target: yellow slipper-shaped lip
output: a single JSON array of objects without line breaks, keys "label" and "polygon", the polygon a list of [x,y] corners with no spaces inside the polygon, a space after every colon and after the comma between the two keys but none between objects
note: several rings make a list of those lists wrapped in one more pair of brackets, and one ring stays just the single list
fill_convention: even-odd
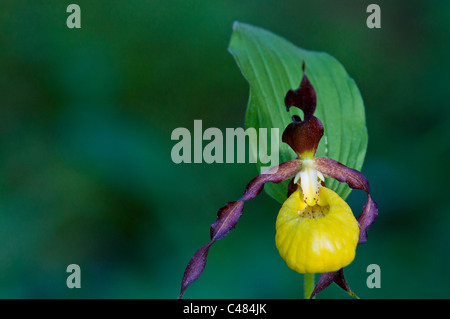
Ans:
[{"label": "yellow slipper-shaped lip", "polygon": [[359,235],[359,226],[348,204],[333,191],[325,187],[319,187],[319,198],[316,205],[308,206],[304,201],[300,188],[291,195],[285,202],[279,212],[276,223],[276,245],[281,256],[290,268],[300,273],[322,273],[336,271],[350,264],[354,258]]}]

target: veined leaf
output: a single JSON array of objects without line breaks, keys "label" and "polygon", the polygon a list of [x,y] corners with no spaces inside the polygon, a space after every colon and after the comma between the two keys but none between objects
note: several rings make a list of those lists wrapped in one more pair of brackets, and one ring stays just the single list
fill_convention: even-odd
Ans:
[{"label": "veined leaf", "polygon": [[[297,114],[303,118],[301,111],[293,108],[288,113],[284,104],[284,98],[288,90],[298,88],[303,75],[302,62],[306,62],[306,72],[317,94],[317,106],[315,114],[323,123],[325,131],[317,151],[316,157],[328,157],[356,170],[361,170],[367,147],[368,138],[365,122],[365,114],[363,101],[359,91],[354,81],[347,73],[343,66],[334,58],[326,53],[310,51],[297,47],[283,38],[263,29],[243,23],[235,22],[229,48],[243,75],[249,83],[250,91],[245,123],[246,128],[253,127],[259,132],[259,128],[279,128],[279,163],[296,158],[295,152],[286,144],[281,142],[281,136],[284,129],[291,121],[292,115]],[[280,184],[267,185],[265,189],[270,196],[282,203],[286,198],[288,180]],[[327,179],[326,183],[329,188],[335,191],[345,200],[351,190],[347,185],[332,179]],[[257,165],[258,169],[267,165],[258,161]],[[256,142],[251,140],[252,149],[257,149]],[[270,144],[267,154],[271,154]]]}]

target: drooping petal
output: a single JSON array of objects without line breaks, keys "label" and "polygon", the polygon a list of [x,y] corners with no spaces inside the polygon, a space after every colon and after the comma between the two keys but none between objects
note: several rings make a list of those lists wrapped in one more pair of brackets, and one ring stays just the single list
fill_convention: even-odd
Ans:
[{"label": "drooping petal", "polygon": [[217,220],[211,225],[210,232],[211,241],[198,249],[188,264],[184,273],[179,298],[182,298],[184,292],[190,284],[197,280],[202,273],[205,267],[209,249],[214,242],[226,236],[236,225],[243,211],[244,202],[253,198],[259,194],[264,189],[264,184],[268,182],[279,183],[296,175],[301,170],[301,160],[295,159],[283,163],[264,172],[259,175],[248,184],[243,195],[239,200],[228,203],[217,212]]},{"label": "drooping petal", "polygon": [[366,203],[363,208],[363,210],[359,217],[358,216],[357,220],[360,226],[360,235],[358,244],[361,244],[367,242],[368,236],[368,232],[369,228],[375,221],[378,215],[378,208],[376,203],[372,198],[370,194],[368,194],[368,198]]},{"label": "drooping petal", "polygon": [[242,214],[244,202],[241,200],[238,201],[230,202],[220,209],[217,214],[217,219],[211,226],[210,230],[210,234],[211,240],[215,241],[220,239],[224,237],[234,228]]},{"label": "drooping petal", "polygon": [[181,299],[184,292],[189,285],[193,282],[198,279],[198,278],[202,273],[206,265],[206,261],[208,253],[210,247],[214,241],[210,241],[210,242],[206,244],[199,249],[198,249],[189,262],[183,275],[181,291],[178,299]]},{"label": "drooping petal", "polygon": [[341,182],[347,183],[351,188],[365,191],[367,195],[367,200],[362,212],[357,219],[360,226],[359,244],[365,243],[367,240],[367,232],[378,216],[378,208],[376,203],[372,198],[370,192],[370,187],[369,183],[365,177],[361,172],[350,168],[330,158],[321,157],[315,159],[316,169],[322,173]]}]

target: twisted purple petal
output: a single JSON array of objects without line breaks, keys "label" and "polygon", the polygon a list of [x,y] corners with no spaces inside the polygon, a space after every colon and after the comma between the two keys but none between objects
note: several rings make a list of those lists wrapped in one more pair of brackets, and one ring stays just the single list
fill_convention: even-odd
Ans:
[{"label": "twisted purple petal", "polygon": [[253,198],[259,194],[264,189],[264,184],[268,182],[279,183],[294,176],[299,172],[301,162],[298,158],[283,163],[259,175],[248,184],[243,195],[239,200],[228,203],[217,212],[217,220],[211,225],[210,232],[211,241],[197,250],[197,251],[191,259],[187,266],[183,276],[180,294],[178,298],[180,299],[189,285],[199,278],[205,268],[209,249],[214,242],[226,236],[236,225],[243,211],[244,202]]},{"label": "twisted purple petal", "polygon": [[349,168],[338,162],[329,158],[321,157],[315,159],[316,168],[325,175],[326,175],[339,181],[347,183],[352,189],[357,189],[364,190],[367,195],[367,200],[362,212],[357,219],[360,226],[360,232],[358,244],[366,243],[367,239],[367,232],[378,216],[378,208],[376,203],[372,198],[370,192],[370,187],[369,183],[363,174],[356,170]]}]

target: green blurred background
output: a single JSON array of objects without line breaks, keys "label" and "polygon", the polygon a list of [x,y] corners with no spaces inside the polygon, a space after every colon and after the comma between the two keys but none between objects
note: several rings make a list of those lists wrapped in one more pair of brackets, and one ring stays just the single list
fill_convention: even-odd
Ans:
[{"label": "green blurred background", "polygon": [[[450,1],[200,1],[172,0],[77,1],[1,1],[0,11],[0,298],[177,298],[183,272],[194,251],[209,240],[209,226],[215,219],[217,210],[227,202],[240,197],[247,182],[257,174],[254,164],[174,164],[171,160],[171,132],[179,126],[193,130],[193,119],[203,119],[203,127],[243,127],[249,88],[227,48],[235,20],[264,27],[306,49],[328,52],[339,60],[358,84],[366,106],[369,145],[363,171],[370,181],[374,197],[379,205],[379,218],[370,231],[368,243],[358,247],[356,260],[345,270],[348,283],[361,298],[449,298],[449,237],[448,171],[450,110],[449,105]],[[204,275],[186,291],[185,298],[302,298],[303,277],[288,268],[279,256],[274,243],[275,221],[280,205],[264,193],[246,204],[244,215],[229,236],[213,245]],[[381,6],[382,29],[366,28],[366,7],[372,2]],[[72,2],[81,6],[81,29],[66,28],[66,7]],[[81,289],[66,288],[66,267],[73,262],[81,267]],[[381,289],[368,289],[366,267],[373,263],[381,266]],[[355,191],[347,199],[357,215],[365,201],[364,193]],[[331,285],[318,298],[349,298],[337,286]]]}]

